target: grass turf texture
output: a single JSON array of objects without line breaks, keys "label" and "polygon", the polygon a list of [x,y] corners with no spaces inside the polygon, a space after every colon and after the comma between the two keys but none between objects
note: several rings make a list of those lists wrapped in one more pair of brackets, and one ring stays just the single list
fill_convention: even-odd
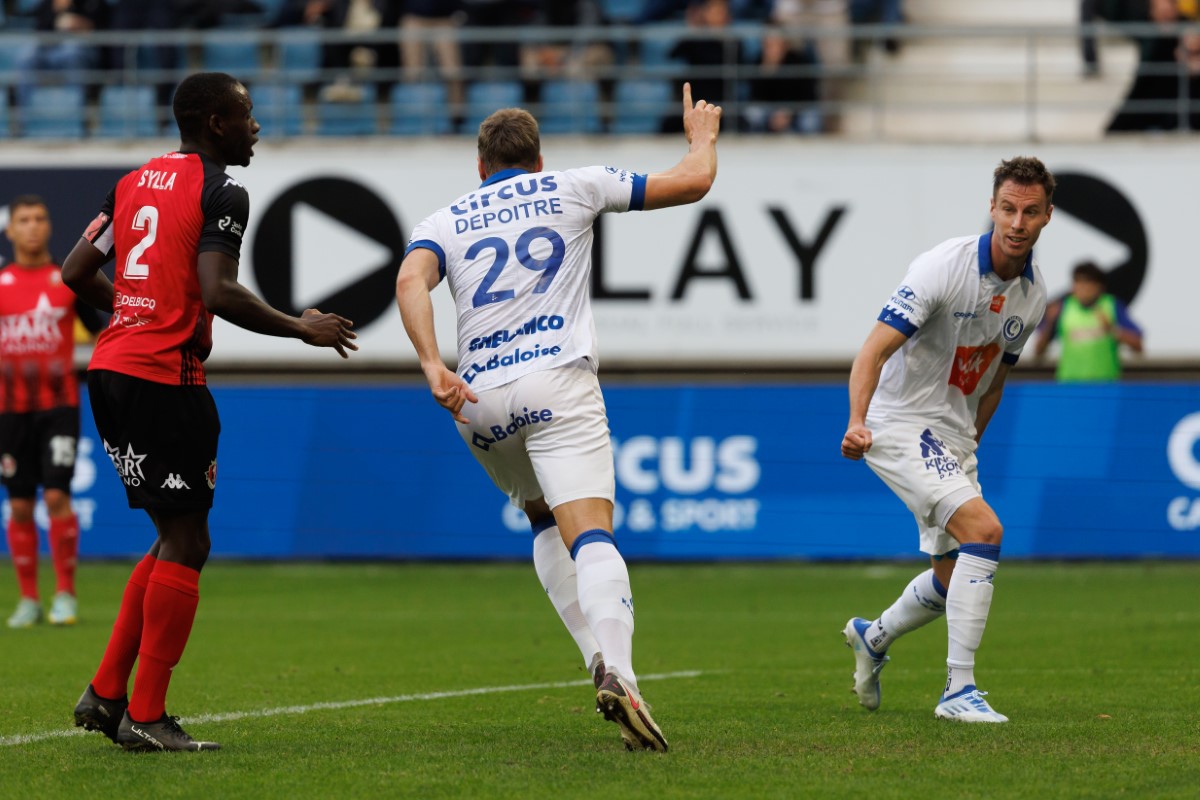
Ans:
[{"label": "grass turf texture", "polygon": [[[191,725],[192,734],[224,744],[217,754],[127,754],[96,733],[0,746],[0,798],[138,797],[691,798],[845,797],[1194,798],[1200,781],[1200,695],[1194,633],[1200,620],[1200,564],[1003,564],[977,673],[996,708],[1013,719],[1001,727],[935,721],[932,713],[944,676],[945,624],[940,621],[901,640],[883,677],[883,707],[874,714],[862,710],[849,690],[853,661],[839,634],[848,616],[878,614],[907,583],[916,565],[633,566],[638,614],[634,661],[641,674],[701,669],[701,676],[643,683],[672,747],[668,755],[623,751],[616,727],[594,714],[591,688],[576,686],[323,710]],[[205,570],[199,616],[169,697],[168,712],[187,717],[378,697],[588,679],[574,649],[527,565],[248,565],[217,562]],[[0,630],[0,739],[70,728],[72,708],[101,655],[130,564],[84,564],[80,571],[81,623],[67,629]],[[0,586],[15,599],[11,577]]]}]

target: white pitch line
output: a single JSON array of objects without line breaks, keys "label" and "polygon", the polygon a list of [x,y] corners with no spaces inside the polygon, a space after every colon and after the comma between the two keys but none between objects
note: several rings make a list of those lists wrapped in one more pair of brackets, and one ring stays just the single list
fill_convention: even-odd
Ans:
[{"label": "white pitch line", "polygon": [[[344,701],[331,701],[258,710],[199,715],[180,719],[180,723],[199,724],[307,713],[311,711],[345,709],[365,706],[424,701],[513,692],[586,686],[593,686],[590,678],[581,680],[487,687],[447,691],[411,694]],[[0,746],[11,746],[29,744],[52,739],[80,735],[87,733],[81,727],[38,733],[0,737]],[[642,675],[638,677],[639,682],[698,677],[705,673],[696,670]]]}]

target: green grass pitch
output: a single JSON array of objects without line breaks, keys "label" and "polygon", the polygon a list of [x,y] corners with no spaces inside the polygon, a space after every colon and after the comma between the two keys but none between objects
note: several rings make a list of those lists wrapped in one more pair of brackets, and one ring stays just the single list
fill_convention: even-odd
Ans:
[{"label": "green grass pitch", "polygon": [[[1200,662],[1195,653],[1200,614],[1200,563],[1003,564],[976,675],[997,709],[1013,718],[1007,726],[973,726],[935,720],[932,712],[944,678],[945,624],[936,623],[898,642],[883,676],[883,708],[872,714],[860,708],[849,690],[852,658],[839,633],[849,615],[876,615],[903,588],[918,565],[632,565],[638,615],[634,662],[640,674],[696,672],[642,683],[672,747],[667,755],[624,752],[615,726],[596,715],[587,676],[529,565],[249,564],[213,562],[204,573],[199,615],[167,705],[195,735],[223,743],[220,753],[127,754],[97,734],[71,735],[71,709],[99,660],[130,564],[83,564],[80,571],[81,623],[69,629],[0,630],[0,798],[612,798],[1196,798],[1200,788]],[[10,565],[0,561],[0,597],[15,599]],[[381,702],[318,708],[376,698]]]}]

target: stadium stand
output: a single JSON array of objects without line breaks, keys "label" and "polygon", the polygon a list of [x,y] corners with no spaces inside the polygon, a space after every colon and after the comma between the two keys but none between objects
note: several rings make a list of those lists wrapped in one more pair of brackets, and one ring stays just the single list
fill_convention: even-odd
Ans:
[{"label": "stadium stand", "polygon": [[395,135],[409,136],[446,134],[452,132],[452,123],[447,104],[448,91],[444,84],[435,82],[401,83],[393,87],[390,98],[390,111],[391,117],[390,132]]},{"label": "stadium stand", "polygon": [[85,134],[85,94],[82,86],[38,86],[31,90],[29,107],[20,109],[21,130],[25,137],[42,139],[79,138]]},{"label": "stadium stand", "polygon": [[543,110],[539,117],[539,124],[542,132],[550,134],[566,134],[573,133],[594,134],[602,131],[600,112],[600,92],[598,84],[592,81],[553,80],[542,84],[540,100]]},{"label": "stadium stand", "polygon": [[100,93],[98,123],[93,135],[104,138],[154,137],[160,135],[154,88],[147,86],[104,86]]}]

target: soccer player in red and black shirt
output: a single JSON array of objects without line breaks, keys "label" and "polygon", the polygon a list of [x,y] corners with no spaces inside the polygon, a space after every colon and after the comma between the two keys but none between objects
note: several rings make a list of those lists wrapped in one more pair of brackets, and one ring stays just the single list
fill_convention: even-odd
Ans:
[{"label": "soccer player in red and black shirt", "polygon": [[[240,248],[249,212],[246,188],[224,172],[226,165],[248,166],[259,129],[246,88],[224,73],[197,73],[186,78],[177,88],[172,106],[182,140],[179,150],[154,159],[121,179],[63,266],[64,281],[90,304],[113,312],[109,327],[100,334],[89,368],[88,387],[95,421],[105,449],[125,485],[130,507],[145,509],[156,527],[157,540],[133,571],[99,669],[75,709],[75,725],[102,732],[127,749],[208,750],[220,745],[193,740],[164,710],[168,681],[186,645],[197,607],[199,575],[210,550],[208,515],[213,500],[220,421],[206,382],[203,363],[212,346],[211,323],[214,315],[256,333],[299,339],[310,345],[333,348],[343,357],[356,348],[350,321],[312,309],[295,318],[269,307],[237,281]],[[115,256],[115,280],[110,282],[99,267]],[[133,691],[126,702],[127,685],[135,660],[139,663]]]},{"label": "soccer player in red and black shirt", "polygon": [[10,506],[7,539],[18,580],[21,598],[7,625],[11,628],[28,628],[44,620],[37,583],[38,532],[34,517],[37,488],[41,486],[49,517],[49,539],[58,584],[48,619],[55,625],[73,624],[77,619],[74,579],[78,540],[78,523],[71,506],[70,485],[73,476],[79,427],[78,390],[73,362],[76,297],[62,281],[59,267],[52,262],[49,246],[51,223],[47,206],[39,196],[23,195],[11,200],[6,234],[13,247],[14,262],[0,271],[0,479],[7,488]]}]

